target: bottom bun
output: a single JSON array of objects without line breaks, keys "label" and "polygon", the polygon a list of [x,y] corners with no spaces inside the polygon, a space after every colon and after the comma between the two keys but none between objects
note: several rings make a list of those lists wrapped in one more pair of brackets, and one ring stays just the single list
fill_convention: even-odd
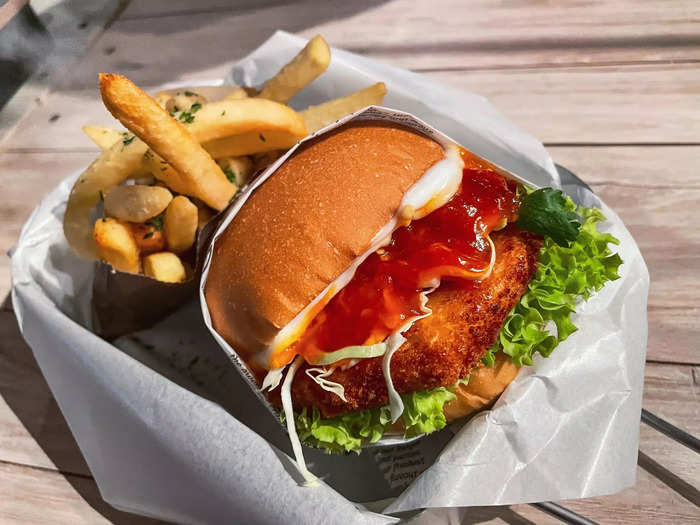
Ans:
[{"label": "bottom bun", "polygon": [[[443,410],[448,423],[452,422],[489,407],[496,401],[506,388],[516,377],[520,368],[512,363],[509,356],[501,352],[497,352],[495,359],[494,367],[482,366],[473,369],[470,373],[468,383],[457,385],[452,392],[456,395],[456,399],[445,404]],[[404,420],[401,418],[385,431],[383,439],[388,438],[402,441],[405,430]],[[377,445],[384,445],[381,440]],[[417,436],[409,441],[416,439],[421,436]]]},{"label": "bottom bun", "polygon": [[468,384],[458,386],[453,390],[457,398],[446,404],[443,409],[448,422],[462,418],[472,413],[483,409],[494,403],[510,383],[517,375],[519,367],[512,363],[509,356],[501,352],[497,352],[494,367],[481,366],[472,370],[470,374]]}]

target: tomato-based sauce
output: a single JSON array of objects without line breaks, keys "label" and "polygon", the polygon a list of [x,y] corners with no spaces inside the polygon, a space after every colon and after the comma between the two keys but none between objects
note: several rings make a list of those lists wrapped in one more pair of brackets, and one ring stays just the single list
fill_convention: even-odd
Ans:
[{"label": "tomato-based sauce", "polygon": [[309,362],[320,353],[334,351],[347,346],[373,344],[381,341],[400,328],[411,318],[424,314],[421,305],[421,292],[437,285],[440,280],[472,280],[482,278],[489,272],[492,255],[488,235],[492,230],[500,228],[517,216],[518,203],[513,187],[486,162],[463,150],[464,169],[461,184],[455,195],[443,206],[424,217],[394,231],[390,243],[369,256],[357,269],[352,279],[315,317],[301,336],[288,351],[301,355]]}]

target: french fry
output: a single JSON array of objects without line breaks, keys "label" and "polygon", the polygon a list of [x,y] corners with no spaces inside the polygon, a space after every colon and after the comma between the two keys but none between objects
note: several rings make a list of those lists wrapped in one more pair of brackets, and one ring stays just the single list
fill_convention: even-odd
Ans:
[{"label": "french fry", "polygon": [[[201,96],[208,102],[219,101],[225,99],[230,95],[234,98],[246,98],[240,96],[240,90],[247,96],[245,88],[232,85],[199,85],[201,86],[182,87],[174,89],[163,90],[153,95],[157,102],[164,101],[167,103],[167,101],[180,95]],[[239,96],[234,96],[237,92]],[[204,103],[201,99],[199,103]],[[190,103],[187,107],[191,107]]]},{"label": "french fry", "polygon": [[165,109],[169,112],[190,111],[192,107],[198,104],[200,105],[205,104],[208,102],[207,98],[193,91],[185,90],[183,91],[179,91],[166,102]]},{"label": "french fry", "polygon": [[201,143],[245,133],[263,133],[275,130],[284,131],[296,136],[297,140],[306,136],[306,125],[297,112],[285,105],[268,100],[256,98],[226,100],[205,104],[195,113],[191,114],[192,118],[191,122],[186,124],[186,129],[195,139]]},{"label": "french fry", "polygon": [[198,225],[198,209],[187,197],[181,196],[176,196],[166,209],[164,219],[163,225],[166,242],[169,250],[176,253],[181,253],[187,250],[193,245]]},{"label": "french fry", "polygon": [[177,193],[194,196],[199,193],[199,189],[196,184],[184,177],[164,160],[149,149],[144,155],[142,161],[144,167],[160,182]]},{"label": "french fry", "polygon": [[218,159],[225,157],[237,157],[283,149],[288,149],[301,139],[299,135],[283,131],[271,130],[273,131],[255,131],[204,142],[202,145],[213,158]]},{"label": "french fry", "polygon": [[171,252],[161,252],[152,254],[143,257],[143,269],[145,275],[159,281],[165,282],[176,283],[184,281],[186,277],[186,271],[184,265],[177,255]]},{"label": "french fry", "polygon": [[131,226],[134,238],[137,245],[142,256],[145,255],[158,252],[165,250],[166,244],[164,233],[152,224],[146,223],[132,223]]},{"label": "french fry", "polygon": [[104,195],[104,211],[106,216],[113,217],[123,221],[142,223],[162,213],[168,206],[173,198],[172,193],[165,188],[155,186],[131,185],[114,187]]},{"label": "french fry", "polygon": [[100,88],[105,106],[126,128],[131,130],[172,166],[182,177],[197,188],[197,196],[215,209],[222,210],[228,203],[236,191],[236,186],[230,183],[218,165],[183,126],[175,120],[149,96],[124,76],[111,74],[100,74]]},{"label": "french fry", "polygon": [[122,182],[133,172],[137,171],[141,166],[143,155],[148,149],[147,145],[131,135],[103,152],[80,176],[76,181],[70,193],[63,221],[64,234],[69,244],[79,256],[89,259],[98,258],[90,222],[90,217],[93,207],[100,201],[100,195]]},{"label": "french fry", "polygon": [[240,187],[247,183],[254,170],[253,160],[247,156],[241,156],[239,157],[225,157],[217,160],[217,162],[221,167],[229,179],[234,181],[235,184]]},{"label": "french fry", "polygon": [[[131,133],[102,126],[83,126],[82,130],[92,141],[104,151],[110,148],[111,146],[120,141],[129,141],[133,136]],[[130,177],[143,179],[152,178],[150,172],[140,167],[129,174]],[[142,181],[137,183],[147,184]]]},{"label": "french fry", "polygon": [[103,150],[106,150],[119,141],[124,140],[129,134],[125,132],[101,126],[86,125],[82,127],[82,131],[99,147]]},{"label": "french fry", "polygon": [[368,106],[381,104],[387,92],[385,84],[382,81],[367,88],[355,92],[343,97],[331,100],[322,104],[316,106],[312,106],[300,112],[300,114],[306,123],[308,133],[310,134],[341,118],[358,110]]},{"label": "french fry", "polygon": [[248,98],[249,94],[243,87],[236,86],[233,90],[224,97],[224,100],[236,100],[241,99]]},{"label": "french fry", "polygon": [[258,97],[283,103],[287,103],[297,93],[326,70],[330,62],[330,49],[327,43],[321,36],[317,35],[309,41],[305,47],[286,65],[272,78],[266,81]]},{"label": "french fry", "polygon": [[123,272],[134,273],[139,273],[139,251],[132,232],[130,226],[112,218],[106,218],[96,220],[93,232],[99,258],[110,264],[116,269]]}]

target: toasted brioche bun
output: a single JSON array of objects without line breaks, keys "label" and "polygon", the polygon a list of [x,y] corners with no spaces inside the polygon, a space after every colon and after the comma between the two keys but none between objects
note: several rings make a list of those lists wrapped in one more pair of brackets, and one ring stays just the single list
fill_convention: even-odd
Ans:
[{"label": "toasted brioche bun", "polygon": [[372,239],[395,215],[406,192],[432,166],[444,158],[445,152],[440,144],[405,127],[381,121],[364,121],[343,126],[303,146],[253,193],[216,242],[205,289],[205,296],[215,330],[245,359],[271,342],[280,329],[286,325],[371,246]]},{"label": "toasted brioche bun", "polygon": [[470,373],[468,384],[456,386],[454,393],[458,398],[446,404],[443,408],[447,421],[450,422],[464,417],[472,413],[491,406],[499,397],[510,383],[517,375],[519,367],[512,363],[509,356],[501,352],[497,352],[494,367],[483,366],[473,369]]},{"label": "toasted brioche bun", "polygon": [[[494,367],[480,366],[470,372],[468,384],[458,385],[454,390],[456,399],[445,404],[443,410],[448,423],[452,422],[490,407],[495,403],[508,386],[516,377],[520,368],[512,363],[509,356],[501,352],[497,352]],[[404,435],[405,429],[404,420],[401,418],[392,425],[385,435],[389,437],[399,437]]]}]

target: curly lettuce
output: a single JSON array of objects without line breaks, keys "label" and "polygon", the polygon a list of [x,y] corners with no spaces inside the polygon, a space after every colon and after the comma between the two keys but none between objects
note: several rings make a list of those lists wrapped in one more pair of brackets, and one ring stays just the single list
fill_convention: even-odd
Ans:
[{"label": "curly lettuce", "polygon": [[[362,445],[377,442],[392,425],[389,405],[357,411],[334,418],[323,419],[316,407],[311,411],[303,410],[295,415],[296,430],[301,441],[311,446],[323,449],[328,453],[360,452]],[[402,417],[405,428],[404,437],[408,438],[424,434],[429,434],[446,427],[446,420],[443,409],[444,404],[457,398],[451,388],[440,387],[432,390],[426,390],[403,395],[404,409]]]},{"label": "curly lettuce", "polygon": [[[597,231],[597,223],[605,220],[603,213],[597,208],[578,207],[567,197],[567,205],[581,216],[582,223],[575,241],[568,246],[558,245],[552,238],[546,237],[538,259],[538,268],[525,293],[506,319],[495,345],[491,347],[483,359],[486,365],[493,366],[494,351],[503,350],[517,366],[532,365],[534,355],[538,353],[545,357],[549,356],[555,347],[578,329],[570,319],[580,299],[586,300],[596,291],[600,290],[606,282],[619,279],[618,268],[623,263],[618,254],[610,251],[609,244],[620,244],[615,236]],[[553,332],[550,327],[552,323],[557,329]]]},{"label": "curly lettuce", "polygon": [[[526,292],[507,317],[496,342],[482,359],[486,365],[493,366],[495,352],[504,351],[516,365],[532,365],[535,353],[548,357],[556,346],[578,329],[570,319],[578,301],[587,299],[607,282],[619,278],[618,270],[623,260],[609,249],[609,244],[620,244],[614,236],[597,231],[597,223],[606,220],[601,211],[595,208],[577,207],[568,196],[563,204],[555,193],[543,193],[535,196],[545,200],[550,213],[567,212],[558,227],[562,238],[546,237],[538,259],[538,268]],[[392,425],[389,405],[366,410],[358,411],[330,419],[323,419],[317,409],[296,414],[296,426],[300,439],[310,445],[332,453],[360,452],[362,445],[377,442]],[[402,415],[406,438],[434,432],[447,426],[443,408],[446,403],[455,399],[452,388],[441,388],[416,392],[402,396],[405,409]],[[570,212],[575,212],[583,219],[572,242],[569,237],[571,218]]]}]

